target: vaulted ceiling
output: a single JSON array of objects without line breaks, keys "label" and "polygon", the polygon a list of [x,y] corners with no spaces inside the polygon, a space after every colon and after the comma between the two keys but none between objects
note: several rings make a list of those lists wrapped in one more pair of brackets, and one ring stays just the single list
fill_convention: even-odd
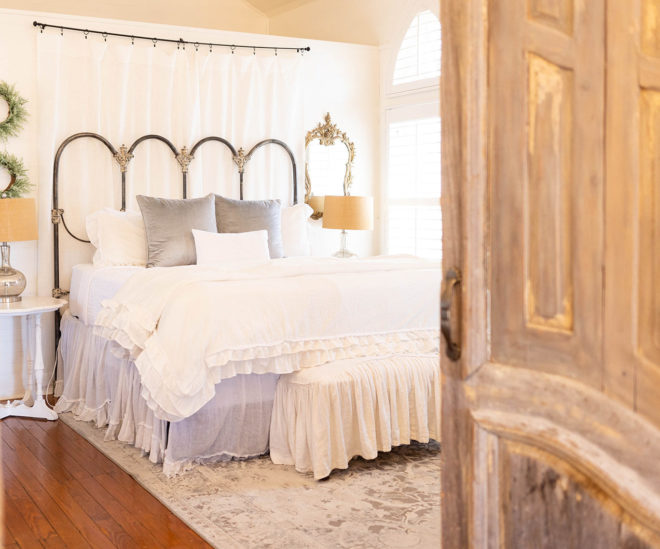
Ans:
[{"label": "vaulted ceiling", "polygon": [[281,13],[286,10],[295,8],[314,1],[315,0],[244,0],[269,17]]},{"label": "vaulted ceiling", "polygon": [[431,9],[438,14],[440,0],[187,0],[183,2],[178,0],[80,0],[0,0],[0,7],[31,11],[67,14],[236,31],[365,44],[381,46],[401,39],[400,34],[414,14],[423,9]]},{"label": "vaulted ceiling", "polygon": [[406,29],[415,14],[429,9],[439,16],[440,0],[292,0],[288,2],[284,0],[247,0],[253,5],[257,3],[268,4],[282,4],[268,16],[269,33],[304,38],[356,43],[381,46],[387,45],[401,40]]}]

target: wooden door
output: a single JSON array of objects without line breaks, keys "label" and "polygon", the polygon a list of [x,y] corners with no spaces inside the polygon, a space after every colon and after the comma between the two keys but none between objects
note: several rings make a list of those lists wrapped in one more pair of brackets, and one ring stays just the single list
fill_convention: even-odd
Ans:
[{"label": "wooden door", "polygon": [[606,216],[613,221],[606,226],[606,241],[605,346],[604,391],[660,428],[660,0],[636,0],[612,3],[609,10],[607,24],[609,42],[618,45],[608,55],[608,72],[607,147]]},{"label": "wooden door", "polygon": [[442,112],[443,122],[443,266],[462,270],[462,281],[453,308],[453,337],[461,342],[462,352],[459,362],[443,357],[443,544],[445,548],[490,547],[660,547],[660,236],[660,51],[660,0],[445,0],[442,4],[443,42]]}]

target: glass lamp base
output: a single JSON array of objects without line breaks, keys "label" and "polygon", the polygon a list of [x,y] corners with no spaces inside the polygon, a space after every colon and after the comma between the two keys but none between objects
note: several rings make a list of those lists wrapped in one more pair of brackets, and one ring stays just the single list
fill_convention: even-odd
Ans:
[{"label": "glass lamp base", "polygon": [[332,255],[334,256],[332,257],[345,258],[355,257],[358,255],[357,254],[346,249],[342,249]]},{"label": "glass lamp base", "polygon": [[333,257],[344,258],[348,258],[357,256],[357,254],[351,251],[346,248],[347,240],[347,234],[346,230],[342,230],[340,236],[340,250],[333,255]]}]

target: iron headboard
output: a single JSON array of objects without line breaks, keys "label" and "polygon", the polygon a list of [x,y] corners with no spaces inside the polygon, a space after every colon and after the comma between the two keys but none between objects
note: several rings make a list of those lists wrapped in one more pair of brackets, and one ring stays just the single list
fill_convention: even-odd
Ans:
[{"label": "iron headboard", "polygon": [[[121,211],[126,210],[126,175],[129,162],[134,156],[134,152],[141,143],[148,140],[156,140],[165,144],[172,152],[182,171],[182,197],[187,199],[187,177],[189,165],[192,161],[197,150],[205,143],[214,141],[222,143],[230,150],[233,162],[237,167],[239,174],[239,185],[240,199],[243,200],[243,183],[245,166],[257,149],[269,144],[278,145],[286,151],[290,159],[292,167],[292,190],[293,204],[297,204],[297,174],[295,158],[292,151],[283,141],[276,139],[266,139],[259,142],[246,153],[243,148],[236,149],[229,141],[221,137],[213,136],[204,137],[198,141],[189,149],[185,146],[178,150],[169,140],[162,136],[154,134],[145,135],[135,140],[129,148],[122,144],[117,150],[104,136],[90,132],[82,132],[71,135],[62,142],[55,155],[53,170],[53,178],[51,219],[53,226],[54,287],[52,291],[53,297],[60,298],[70,293],[60,288],[60,269],[59,224],[61,223],[67,233],[76,240],[87,243],[90,241],[73,234],[66,224],[63,209],[59,208],[59,191],[58,193],[60,159],[67,146],[74,141],[84,138],[96,139],[104,144],[120,167],[121,177]],[[55,328],[57,342],[59,334],[59,322],[60,318],[58,313]]]}]

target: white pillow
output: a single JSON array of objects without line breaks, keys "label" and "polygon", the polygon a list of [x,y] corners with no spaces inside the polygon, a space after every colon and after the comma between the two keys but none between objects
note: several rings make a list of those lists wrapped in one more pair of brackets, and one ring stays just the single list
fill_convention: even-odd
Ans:
[{"label": "white pillow", "polygon": [[96,249],[93,259],[94,266],[109,266],[128,265],[145,266],[147,261],[147,245],[145,229],[141,214],[137,212],[122,212],[108,208],[90,214],[86,219],[86,227],[89,239]]},{"label": "white pillow", "polygon": [[86,216],[85,222],[86,226],[87,237],[95,248],[98,249],[99,246],[98,241],[98,217],[106,210],[98,210]]},{"label": "white pillow", "polygon": [[192,229],[198,265],[211,266],[226,266],[230,264],[258,264],[267,263],[270,259],[268,244],[268,231],[264,230],[238,233],[216,233]]},{"label": "white pillow", "polygon": [[287,207],[282,207],[282,216],[281,227],[284,257],[308,256],[311,255],[311,248],[308,230],[308,220],[313,210],[307,203],[302,203]]}]

